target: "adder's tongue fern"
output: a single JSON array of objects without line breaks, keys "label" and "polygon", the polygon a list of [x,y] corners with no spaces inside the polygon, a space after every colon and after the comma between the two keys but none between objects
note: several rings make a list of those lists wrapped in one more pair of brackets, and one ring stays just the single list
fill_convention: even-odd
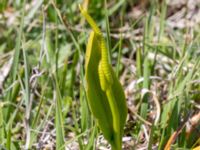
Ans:
[{"label": "adder's tongue fern", "polygon": [[124,94],[123,89],[112,68],[108,60],[108,51],[106,47],[105,41],[101,32],[95,22],[87,12],[80,5],[79,7],[82,14],[86,19],[92,28],[93,31],[91,32],[90,37],[88,41],[86,55],[86,63],[85,68],[86,72],[85,75],[87,86],[86,92],[89,105],[91,111],[95,117],[104,136],[108,141],[110,143],[113,150],[121,150],[122,142],[123,128],[125,124],[127,115],[127,108]]}]

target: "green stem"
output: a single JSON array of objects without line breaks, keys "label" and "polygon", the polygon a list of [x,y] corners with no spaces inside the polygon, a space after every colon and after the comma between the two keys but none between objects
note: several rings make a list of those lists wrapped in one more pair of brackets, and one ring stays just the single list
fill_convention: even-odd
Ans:
[{"label": "green stem", "polygon": [[117,108],[118,108],[117,106],[117,102],[116,104],[115,99],[110,85],[109,87],[106,91],[106,93],[108,100],[111,110],[113,118],[113,121],[114,135],[115,133],[114,138],[114,145],[112,145],[112,150],[121,150],[121,139],[120,134],[121,136],[120,129],[120,121],[119,112]]}]

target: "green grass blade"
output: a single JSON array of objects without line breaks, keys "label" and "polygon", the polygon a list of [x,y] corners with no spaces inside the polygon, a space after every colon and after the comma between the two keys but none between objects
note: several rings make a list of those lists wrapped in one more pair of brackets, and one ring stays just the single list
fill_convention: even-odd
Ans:
[{"label": "green grass blade", "polygon": [[59,84],[55,75],[53,75],[54,82],[54,86],[56,94],[56,110],[55,119],[56,135],[56,149],[59,150],[64,150],[63,146],[64,144],[64,128],[63,123],[62,108],[62,100],[59,87]]}]

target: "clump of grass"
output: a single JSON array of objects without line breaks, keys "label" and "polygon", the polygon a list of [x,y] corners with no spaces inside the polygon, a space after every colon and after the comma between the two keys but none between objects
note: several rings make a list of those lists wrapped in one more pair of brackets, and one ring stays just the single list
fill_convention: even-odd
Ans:
[{"label": "clump of grass", "polygon": [[[90,106],[87,96],[87,82],[84,78],[89,70],[85,69],[83,64],[88,62],[85,42],[88,37],[90,28],[82,27],[85,22],[78,9],[79,1],[30,1],[1,0],[0,5],[0,147],[8,149],[43,149],[47,148],[54,149],[97,149],[108,146],[108,142],[100,141],[101,134],[105,132],[100,131],[95,118],[90,112]],[[122,130],[125,120],[121,125],[121,134],[118,140],[124,149],[136,149],[140,148],[149,149],[191,149],[199,146],[199,110],[200,86],[199,82],[200,76],[199,34],[198,13],[199,6],[194,1],[192,8],[188,4],[183,5],[154,1],[131,1],[127,0],[89,1],[84,0],[84,4],[98,26],[101,26],[101,33],[109,50],[107,62],[116,68],[115,73],[120,80],[125,93],[128,106],[128,115],[123,134]],[[103,113],[110,121],[106,124],[113,129],[113,112],[107,107],[109,113]],[[98,68],[90,74],[96,73],[96,78],[91,83],[98,79]],[[97,59],[93,59],[95,63],[102,56],[98,54]],[[181,23],[183,22],[191,22],[190,26]],[[108,100],[106,106],[110,106]],[[112,94],[117,95],[118,91]],[[192,16],[189,20],[187,16]],[[104,92],[104,97],[108,96]],[[121,106],[116,108],[120,110]]]}]

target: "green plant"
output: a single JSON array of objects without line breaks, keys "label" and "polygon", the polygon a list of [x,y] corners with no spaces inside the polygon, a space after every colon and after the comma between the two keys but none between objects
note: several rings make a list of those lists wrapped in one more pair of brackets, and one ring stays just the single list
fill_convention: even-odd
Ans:
[{"label": "green plant", "polygon": [[123,129],[126,121],[127,113],[127,109],[124,92],[122,87],[110,64],[108,60],[108,51],[106,47],[105,41],[101,32],[95,22],[87,12],[80,5],[79,7],[82,14],[86,19],[92,28],[93,31],[91,33],[88,41],[86,53],[85,68],[85,76],[87,84],[87,89],[86,89],[88,104],[89,102],[90,109],[93,114],[97,120],[99,126],[104,136],[108,141],[110,143],[113,150],[120,150],[122,146],[122,141]]}]

